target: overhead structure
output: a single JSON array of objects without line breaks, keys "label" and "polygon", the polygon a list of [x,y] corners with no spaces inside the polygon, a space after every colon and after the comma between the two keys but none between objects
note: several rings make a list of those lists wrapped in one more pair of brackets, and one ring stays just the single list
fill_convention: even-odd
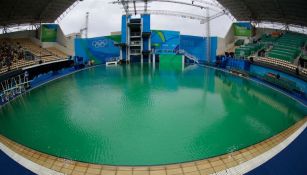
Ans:
[{"label": "overhead structure", "polygon": [[0,0],[0,28],[5,28],[18,25],[27,24],[50,23],[55,22],[69,7],[73,5],[78,0],[64,0],[66,1],[58,0],[30,0],[32,1],[24,0],[13,1],[11,0]]},{"label": "overhead structure", "polygon": [[249,21],[258,23],[267,22],[272,23],[272,22],[305,27],[307,26],[307,1],[305,0],[260,0],[254,1],[256,0],[217,0],[220,4],[224,6],[238,21]]},{"label": "overhead structure", "polygon": [[[182,12],[167,10],[146,10],[148,11],[142,10],[136,10],[136,14],[144,14],[146,13],[154,15],[174,16],[175,16],[188,19],[194,20],[198,20],[202,23],[207,23],[207,22],[224,15],[227,13],[223,11],[215,14],[216,15],[210,16],[208,18],[204,16],[192,14],[190,13]],[[133,13],[133,11],[129,11],[129,14]]]},{"label": "overhead structure", "polygon": [[[159,2],[172,3],[185,5],[197,7],[207,9],[205,8],[209,8],[208,7],[201,4],[196,4],[191,1],[191,3],[186,2],[182,1],[172,0],[123,0],[119,1],[116,1],[112,2],[113,4],[118,3],[122,3],[120,4],[126,3],[124,4],[134,3],[132,4],[139,3],[145,3],[145,4],[149,2]],[[205,5],[213,5],[214,7],[214,4],[208,3]]]},{"label": "overhead structure", "polygon": [[84,33],[85,38],[88,38],[89,22],[89,12],[86,12],[85,25],[85,27],[83,28],[81,28],[80,33],[82,35]]},{"label": "overhead structure", "polygon": [[[211,44],[210,37],[210,21],[221,16],[229,14],[226,10],[219,4],[214,0],[184,0],[186,1],[180,0],[118,0],[110,3],[114,4],[119,4],[123,6],[124,12],[126,16],[126,20],[128,23],[128,16],[131,16],[139,14],[142,15],[147,15],[151,14],[154,15],[158,15],[175,16],[183,18],[195,20],[199,20],[201,24],[205,24],[206,36],[207,43],[206,47],[208,62],[210,62],[210,49],[211,51],[210,42]],[[148,9],[148,3],[168,3],[186,6],[194,7],[203,10],[201,15],[197,14],[182,12],[175,10],[156,10]],[[127,53],[128,62],[132,53],[129,44],[124,48],[127,49],[121,52],[123,53]],[[129,28],[126,32],[128,37],[127,39],[129,42]],[[210,16],[210,12],[214,12],[214,15]],[[137,6],[137,4],[141,4],[145,6]],[[141,56],[141,63],[144,57]],[[142,43],[143,39],[139,42]]]}]

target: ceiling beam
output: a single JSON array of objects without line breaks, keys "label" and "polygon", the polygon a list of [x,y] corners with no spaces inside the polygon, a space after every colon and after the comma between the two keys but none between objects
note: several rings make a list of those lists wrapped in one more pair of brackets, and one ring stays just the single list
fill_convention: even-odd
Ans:
[{"label": "ceiling beam", "polygon": [[47,9],[50,8],[50,7],[54,0],[49,0],[51,1],[47,1],[44,5],[43,7],[44,7],[40,12],[38,16],[38,20],[42,20],[42,18]]},{"label": "ceiling beam", "polygon": [[134,10],[135,15],[137,15],[136,6],[136,2],[135,1],[133,2]]},{"label": "ceiling beam", "polygon": [[[207,9],[210,7],[206,6],[197,4],[189,3],[181,1],[173,0],[146,0],[146,3],[147,2],[160,2],[171,3],[185,5],[191,6],[203,9]],[[124,3],[128,4],[131,3],[143,3],[145,2],[145,0],[122,0],[120,1],[116,1],[110,2],[114,4],[119,3],[123,4]]]},{"label": "ceiling beam", "polygon": [[286,16],[283,10],[279,1],[280,0],[274,0],[275,3],[279,11],[282,18],[286,18]]}]

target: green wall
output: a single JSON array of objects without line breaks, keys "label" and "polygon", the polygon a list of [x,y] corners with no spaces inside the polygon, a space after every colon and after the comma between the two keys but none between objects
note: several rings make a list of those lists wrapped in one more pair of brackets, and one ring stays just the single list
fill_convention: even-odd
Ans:
[{"label": "green wall", "polygon": [[160,64],[159,62],[160,69],[167,70],[182,70],[182,55],[160,55]]}]

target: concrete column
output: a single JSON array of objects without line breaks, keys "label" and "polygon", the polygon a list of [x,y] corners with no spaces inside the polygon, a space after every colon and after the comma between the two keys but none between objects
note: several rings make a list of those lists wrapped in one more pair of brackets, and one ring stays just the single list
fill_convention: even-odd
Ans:
[{"label": "concrete column", "polygon": [[141,55],[141,64],[143,64],[144,60],[143,61],[144,58],[143,57],[145,56]]},{"label": "concrete column", "polygon": [[151,63],[151,54],[148,55],[148,61],[150,65]]},{"label": "concrete column", "polygon": [[184,70],[185,66],[185,57],[186,56],[182,55],[182,70]]},{"label": "concrete column", "polygon": [[121,47],[120,50],[120,60],[123,60],[122,49]]},{"label": "concrete column", "polygon": [[155,72],[156,65],[155,58],[155,54],[153,54],[153,62],[152,60],[153,64],[153,72]]}]

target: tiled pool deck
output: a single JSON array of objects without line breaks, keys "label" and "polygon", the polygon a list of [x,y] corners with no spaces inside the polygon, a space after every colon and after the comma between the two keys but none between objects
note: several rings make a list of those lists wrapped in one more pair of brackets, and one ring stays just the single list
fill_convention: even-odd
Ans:
[{"label": "tiled pool deck", "polygon": [[66,174],[83,175],[87,174],[92,175],[166,175],[196,175],[219,174],[242,174],[263,163],[279,152],[298,136],[307,126],[307,116],[305,118],[283,132],[269,139],[257,144],[244,149],[216,157],[193,162],[160,166],[143,166],[139,167],[119,166],[112,166],[92,164],[85,163],[62,159],[35,151],[12,141],[0,135],[0,148],[13,159],[17,162],[38,174]]}]

